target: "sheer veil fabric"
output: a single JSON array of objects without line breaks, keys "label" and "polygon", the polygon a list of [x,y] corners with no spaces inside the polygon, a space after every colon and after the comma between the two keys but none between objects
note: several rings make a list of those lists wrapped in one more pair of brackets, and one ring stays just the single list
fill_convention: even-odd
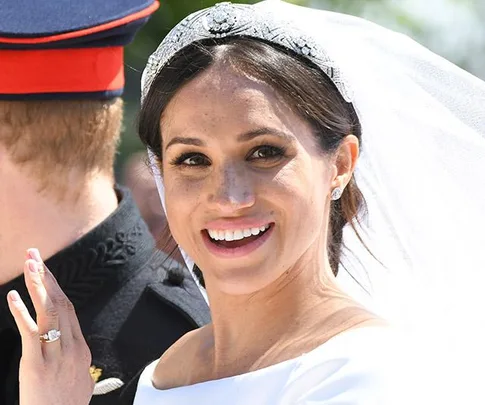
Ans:
[{"label": "sheer veil fabric", "polygon": [[[148,154],[150,164],[154,177],[160,197],[164,211],[166,212],[165,198],[164,187],[162,177],[154,155],[149,149]],[[193,261],[183,249],[179,247],[180,252],[191,275],[195,281],[199,288],[206,302],[208,302],[208,297],[205,289],[201,285],[198,279],[193,272],[194,265]]]},{"label": "sheer veil fabric", "polygon": [[[485,83],[403,35],[356,17],[320,10],[309,9],[274,0],[268,0],[251,6],[297,29],[308,37],[331,57],[347,85],[363,128],[362,150],[355,176],[367,202],[368,212],[363,217],[360,233],[372,256],[348,226],[344,231],[344,250],[338,278],[343,288],[360,301],[392,323],[409,331],[443,362],[443,355],[459,370],[467,390],[459,395],[472,395],[474,383],[479,384],[479,375],[471,371],[485,356],[482,344],[485,334],[485,296],[482,292],[485,276]],[[142,78],[142,93],[146,94],[151,83],[148,66]],[[154,164],[157,184],[164,205],[163,181]],[[183,253],[189,269],[194,263]]]}]

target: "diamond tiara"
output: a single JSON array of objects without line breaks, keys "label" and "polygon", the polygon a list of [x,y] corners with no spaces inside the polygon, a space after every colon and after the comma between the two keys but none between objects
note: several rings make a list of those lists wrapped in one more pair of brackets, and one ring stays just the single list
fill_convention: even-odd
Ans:
[{"label": "diamond tiara", "polygon": [[339,69],[322,48],[309,37],[292,26],[291,22],[279,18],[267,10],[260,10],[257,6],[225,2],[191,14],[174,27],[163,40],[155,52],[150,56],[142,78],[142,102],[143,102],[155,78],[161,70],[177,52],[194,42],[204,39],[243,36],[258,39],[284,47],[306,58],[318,66],[333,82],[344,99],[348,102],[352,102],[352,94]]}]

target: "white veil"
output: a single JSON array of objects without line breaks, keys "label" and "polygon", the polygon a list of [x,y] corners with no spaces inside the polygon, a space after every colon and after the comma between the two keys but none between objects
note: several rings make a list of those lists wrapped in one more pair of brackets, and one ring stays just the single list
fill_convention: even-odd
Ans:
[{"label": "white veil", "polygon": [[[166,214],[166,209],[164,187],[162,177],[158,166],[156,162],[156,158],[150,150],[148,150],[148,155],[151,168],[157,187],[160,197],[163,209]],[[195,281],[207,303],[208,301],[208,297],[205,289],[201,285],[198,279],[193,272],[194,265],[193,261],[181,247],[179,247],[180,252],[191,275]]]},{"label": "white veil", "polygon": [[[279,19],[292,21],[292,25],[311,37],[332,58],[353,93],[352,99],[363,128],[363,150],[355,175],[369,207],[364,221],[361,236],[378,261],[363,246],[349,227],[344,232],[345,247],[338,279],[344,288],[375,311],[393,322],[433,338],[447,354],[454,350],[461,353],[468,348],[466,355],[483,357],[482,340],[485,335],[485,244],[485,83],[421,46],[409,38],[359,18],[325,11],[304,8],[273,0],[267,0],[252,6]],[[163,64],[167,54],[160,54],[160,49],[152,57],[143,75],[142,92],[145,96],[158,64]],[[159,177],[158,181],[163,202],[163,186]],[[187,30],[187,21],[176,29]],[[173,54],[169,43],[161,44]],[[359,286],[349,274],[359,281]]]}]

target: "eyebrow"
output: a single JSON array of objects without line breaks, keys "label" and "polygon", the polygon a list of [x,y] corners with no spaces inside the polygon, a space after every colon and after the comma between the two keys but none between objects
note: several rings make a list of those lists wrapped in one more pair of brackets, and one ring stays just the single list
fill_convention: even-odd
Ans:
[{"label": "eyebrow", "polygon": [[290,141],[294,139],[294,137],[288,133],[283,131],[272,128],[266,127],[263,127],[253,130],[240,134],[237,138],[238,142],[243,142],[251,140],[259,136],[266,135],[271,135],[276,136],[282,138],[286,141]]},{"label": "eyebrow", "polygon": [[203,146],[204,142],[201,140],[197,138],[185,137],[173,137],[167,144],[165,148],[166,151],[170,146],[177,144],[180,144],[198,146]]},{"label": "eyebrow", "polygon": [[[293,136],[286,132],[267,127],[262,127],[252,130],[248,131],[238,135],[237,140],[239,142],[246,142],[251,140],[259,136],[267,135],[271,135],[279,137],[288,142],[293,140],[295,138]],[[205,146],[205,142],[198,138],[188,137],[174,137],[166,144],[165,151],[171,146],[177,144],[189,145],[196,146]]]}]

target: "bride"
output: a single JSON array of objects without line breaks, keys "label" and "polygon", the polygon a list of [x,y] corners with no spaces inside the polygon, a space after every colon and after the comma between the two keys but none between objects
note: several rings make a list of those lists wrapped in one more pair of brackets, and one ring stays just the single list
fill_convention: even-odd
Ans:
[{"label": "bride", "polygon": [[[253,6],[222,3],[187,17],[172,30],[149,60],[143,76],[139,132],[161,174],[158,180],[171,234],[201,272],[211,307],[212,323],[186,335],[159,359],[146,367],[139,380],[134,404],[364,404],[431,403],[423,390],[434,386],[431,377],[422,385],[426,350],[416,357],[416,348],[402,331],[398,335],[384,318],[418,320],[419,310],[403,314],[403,307],[421,307],[420,287],[430,285],[414,275],[429,265],[428,275],[439,267],[444,281],[459,257],[468,266],[473,256],[460,256],[479,242],[464,233],[473,217],[477,226],[484,222],[477,215],[484,192],[471,188],[466,203],[446,187],[456,178],[463,179],[456,191],[476,181],[483,146],[484,119],[477,104],[485,96],[484,84],[404,37],[353,17],[302,8],[271,0]],[[88,404],[92,386],[89,374],[89,354],[74,312],[34,248],[25,267],[25,277],[37,311],[37,322],[31,319],[15,291],[7,299],[23,338],[23,355],[20,372],[21,404]],[[382,280],[393,273],[406,274],[402,288],[416,282],[416,293],[399,302],[388,297],[401,292]],[[355,279],[362,290],[376,294],[375,305],[365,306],[354,297],[348,284]],[[469,160],[443,180],[439,177],[451,152]],[[452,212],[447,229],[467,238],[464,243],[443,232],[443,216]],[[39,342],[39,334],[60,330],[60,339]],[[429,256],[441,250],[447,258]],[[347,275],[347,281],[339,282],[335,276]],[[378,304],[388,298],[389,308]],[[453,212],[459,202],[463,211]],[[374,282],[367,286],[365,276]]]}]

